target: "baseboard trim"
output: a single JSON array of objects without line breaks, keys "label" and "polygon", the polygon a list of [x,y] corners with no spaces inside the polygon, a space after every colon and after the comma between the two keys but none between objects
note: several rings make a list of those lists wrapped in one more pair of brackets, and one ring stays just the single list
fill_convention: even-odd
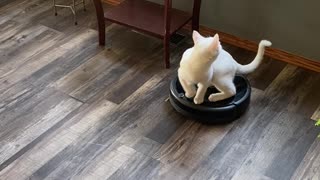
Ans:
[{"label": "baseboard trim", "polygon": [[120,4],[122,0],[102,0],[102,2],[112,5],[116,5]]},{"label": "baseboard trim", "polygon": [[[267,48],[265,54],[270,57],[279,60],[307,69],[318,72],[320,72],[320,60],[318,61],[314,61],[285,51],[275,48],[270,47],[272,48]],[[200,26],[200,33],[206,36],[211,36],[217,33],[218,33],[220,38],[222,42],[235,46],[251,51],[257,52],[258,44],[255,42],[248,40],[243,39],[232,35],[209,28],[205,26]],[[101,0],[104,2],[111,5],[118,5],[123,0]],[[189,30],[190,30],[192,25],[188,24],[183,28]]]},{"label": "baseboard trim", "polygon": [[[315,61],[302,57],[298,55],[295,55],[279,49],[270,47],[272,48],[267,48],[265,54],[270,57],[279,60],[298,66],[307,69],[318,72],[320,72],[320,61]],[[217,33],[218,33],[221,40],[221,41],[226,43],[232,45],[251,51],[257,52],[258,46],[259,45],[255,42],[247,40],[222,32],[203,26],[201,26],[200,29],[200,33],[206,36],[212,36]],[[191,26],[189,24],[185,27],[188,29],[191,29]]]}]

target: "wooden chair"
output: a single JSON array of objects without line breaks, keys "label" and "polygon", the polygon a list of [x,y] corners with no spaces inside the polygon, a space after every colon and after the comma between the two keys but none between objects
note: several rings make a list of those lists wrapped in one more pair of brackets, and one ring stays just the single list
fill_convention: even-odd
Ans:
[{"label": "wooden chair", "polygon": [[105,20],[115,23],[120,24],[155,37],[163,39],[164,49],[164,59],[166,68],[170,68],[170,39],[173,34],[185,25],[190,21],[192,21],[192,30],[199,30],[199,19],[201,0],[194,0],[193,5],[193,10],[192,14],[185,12],[172,8],[172,0],[164,0],[164,6],[155,3],[144,0],[127,0],[112,8],[106,12],[104,11],[101,0],[93,0],[96,10],[98,22],[99,36],[99,45],[105,45]]}]

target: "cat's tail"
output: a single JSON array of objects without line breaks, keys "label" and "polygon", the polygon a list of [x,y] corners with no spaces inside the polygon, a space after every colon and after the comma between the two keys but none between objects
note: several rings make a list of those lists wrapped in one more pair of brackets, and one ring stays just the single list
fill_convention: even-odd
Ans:
[{"label": "cat's tail", "polygon": [[255,58],[250,64],[244,65],[238,64],[237,71],[238,73],[243,74],[247,74],[252,72],[258,67],[262,60],[264,55],[265,49],[265,47],[269,47],[273,44],[269,41],[267,40],[262,40],[259,44],[259,46],[257,54]]}]

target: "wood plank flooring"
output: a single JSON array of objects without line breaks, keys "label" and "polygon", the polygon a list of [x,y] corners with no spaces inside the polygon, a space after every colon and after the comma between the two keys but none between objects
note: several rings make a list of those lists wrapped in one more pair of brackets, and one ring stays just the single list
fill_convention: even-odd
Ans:
[{"label": "wood plank flooring", "polygon": [[[248,111],[238,120],[231,124],[215,126],[202,125],[177,113],[166,100],[168,96],[169,82],[175,75],[183,51],[193,45],[189,36],[177,44],[171,44],[171,55],[172,69],[164,69],[162,61],[162,42],[118,25],[108,23],[106,29],[107,43],[105,47],[98,46],[98,36],[95,12],[92,2],[88,2],[88,7],[85,13],[79,6],[78,17],[79,26],[74,26],[72,14],[68,9],[59,9],[57,17],[53,15],[52,2],[45,0],[5,0],[0,2],[0,180],[41,179],[94,179],[137,179],[182,180],[186,179],[247,180],[281,180],[320,179],[320,139],[316,139],[320,131],[314,124],[320,113],[320,74],[306,70],[266,57],[258,70],[247,76],[252,84],[252,100]],[[229,45],[222,45],[241,63],[248,63],[254,58],[255,54]]]}]

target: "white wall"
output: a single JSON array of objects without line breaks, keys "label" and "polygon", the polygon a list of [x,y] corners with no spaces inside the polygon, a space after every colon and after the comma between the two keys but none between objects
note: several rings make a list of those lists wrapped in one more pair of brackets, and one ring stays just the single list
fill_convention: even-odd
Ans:
[{"label": "white wall", "polygon": [[[246,39],[258,42],[262,38],[266,38],[272,41],[274,47],[311,59],[318,60],[320,61],[320,0],[202,0],[201,17],[200,24]],[[190,11],[192,6],[193,0],[172,0],[175,7],[181,9]],[[164,0],[152,0],[150,1],[162,3]]]}]

